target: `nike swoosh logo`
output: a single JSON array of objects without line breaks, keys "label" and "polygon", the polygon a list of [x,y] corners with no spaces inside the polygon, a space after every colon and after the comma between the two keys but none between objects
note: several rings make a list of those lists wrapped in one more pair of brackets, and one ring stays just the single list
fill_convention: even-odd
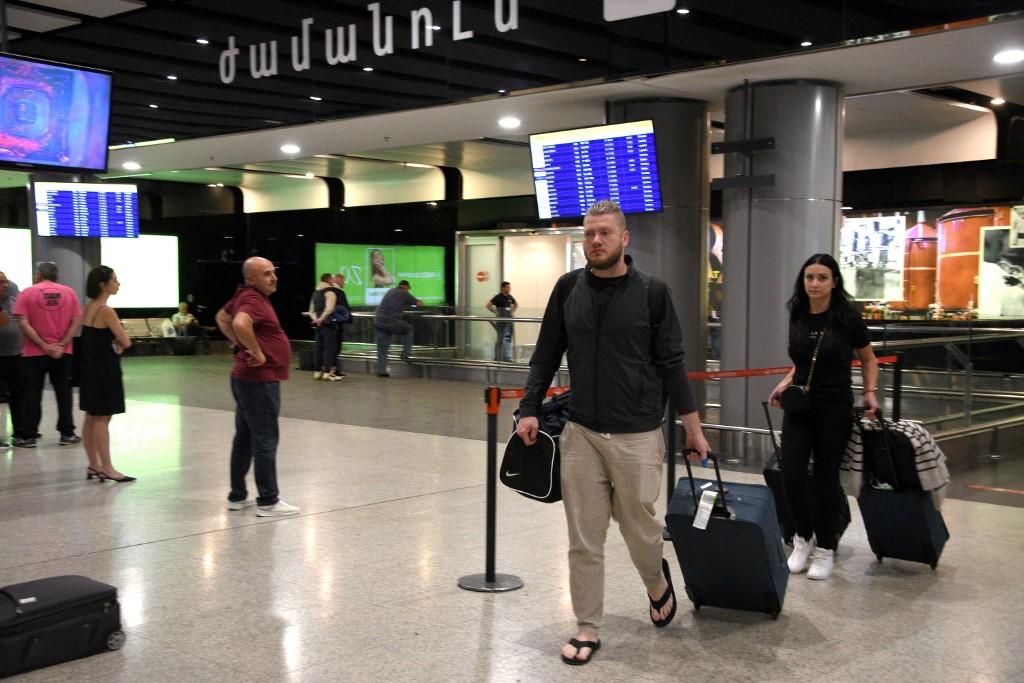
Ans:
[{"label": "nike swoosh logo", "polygon": [[505,474],[506,477],[513,477],[518,476],[522,473],[514,473],[510,471],[506,471]]}]

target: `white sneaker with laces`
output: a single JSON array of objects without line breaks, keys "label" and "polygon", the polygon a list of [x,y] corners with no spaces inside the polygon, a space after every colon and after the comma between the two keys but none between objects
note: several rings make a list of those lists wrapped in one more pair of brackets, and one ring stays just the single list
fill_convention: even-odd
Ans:
[{"label": "white sneaker with laces", "polygon": [[276,504],[269,506],[259,506],[256,515],[260,517],[277,517],[298,515],[300,512],[300,508],[288,504],[279,500]]},{"label": "white sneaker with laces", "polygon": [[229,499],[227,506],[228,510],[235,511],[243,510],[252,507],[256,505],[256,501],[252,499],[247,498],[240,501],[230,501]]},{"label": "white sneaker with laces", "polygon": [[809,560],[816,547],[816,541],[813,535],[810,540],[806,540],[797,533],[793,540],[793,549],[788,559],[788,565],[790,572],[795,574],[803,572],[807,569]]},{"label": "white sneaker with laces", "polygon": [[808,579],[821,580],[827,580],[831,575],[834,568],[834,550],[820,548],[816,548],[811,557],[810,567],[807,574]]}]

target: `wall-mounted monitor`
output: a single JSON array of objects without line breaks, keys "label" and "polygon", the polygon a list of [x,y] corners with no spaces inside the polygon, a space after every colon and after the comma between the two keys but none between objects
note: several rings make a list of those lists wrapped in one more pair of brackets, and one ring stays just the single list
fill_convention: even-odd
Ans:
[{"label": "wall-mounted monitor", "polygon": [[344,291],[351,306],[376,306],[386,293],[404,279],[409,281],[411,293],[428,305],[437,305],[445,303],[445,248],[439,246],[383,245],[357,244],[315,243],[315,265],[317,277],[323,273],[344,273],[346,280]]},{"label": "wall-mounted monitor", "polygon": [[611,198],[619,203],[624,213],[659,212],[662,208],[653,121],[648,120],[531,135],[530,145],[538,213],[541,219],[553,219],[582,216],[595,201]]},{"label": "wall-mounted monitor", "polygon": [[107,72],[0,53],[0,165],[23,169],[53,169],[79,171],[106,171],[107,155],[112,75]]},{"label": "wall-mounted monitor", "polygon": [[45,182],[33,182],[33,196],[35,207],[37,235],[51,237],[138,237],[138,204],[137,189],[135,185],[119,184]]}]

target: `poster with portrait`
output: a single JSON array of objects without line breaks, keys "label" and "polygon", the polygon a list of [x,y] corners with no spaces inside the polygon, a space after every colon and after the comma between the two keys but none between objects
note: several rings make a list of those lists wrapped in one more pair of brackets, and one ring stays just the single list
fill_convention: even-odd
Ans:
[{"label": "poster with portrait", "polygon": [[844,219],[840,235],[840,267],[845,287],[854,299],[876,301],[903,301],[903,275],[906,216],[901,214],[889,216],[849,217]]},{"label": "poster with portrait", "polygon": [[978,301],[976,305],[980,318],[1024,317],[1024,247],[1011,246],[1017,232],[1014,227],[981,227],[982,251],[980,257],[978,281]]}]

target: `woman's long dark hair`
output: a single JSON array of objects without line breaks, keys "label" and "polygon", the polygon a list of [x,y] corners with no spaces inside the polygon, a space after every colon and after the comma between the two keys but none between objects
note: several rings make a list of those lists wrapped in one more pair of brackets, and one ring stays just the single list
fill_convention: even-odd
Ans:
[{"label": "woman's long dark hair", "polygon": [[113,269],[106,266],[101,265],[92,269],[87,275],[86,290],[86,296],[91,299],[94,299],[100,295],[101,291],[100,285],[108,283],[114,273]]},{"label": "woman's long dark hair", "polygon": [[787,304],[790,315],[789,336],[790,350],[797,350],[809,344],[809,328],[810,302],[804,286],[804,272],[808,266],[817,264],[828,268],[836,285],[832,291],[828,313],[828,327],[845,336],[849,313],[856,313],[849,294],[844,289],[842,276],[838,264],[830,254],[818,253],[809,257],[800,268],[797,275],[793,293]]}]

